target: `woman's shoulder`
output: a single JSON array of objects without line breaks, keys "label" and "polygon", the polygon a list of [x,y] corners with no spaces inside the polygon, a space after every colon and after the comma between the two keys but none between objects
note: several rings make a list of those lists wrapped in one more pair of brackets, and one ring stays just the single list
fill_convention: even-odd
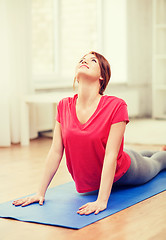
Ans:
[{"label": "woman's shoulder", "polygon": [[61,104],[59,105],[63,104],[67,104],[72,102],[76,96],[76,93],[75,95],[67,97],[65,97],[60,100],[59,100],[58,104]]},{"label": "woman's shoulder", "polygon": [[108,103],[110,103],[116,105],[121,105],[126,104],[127,106],[127,104],[124,99],[121,98],[116,96],[108,95],[103,95],[104,99],[105,97],[105,102]]}]

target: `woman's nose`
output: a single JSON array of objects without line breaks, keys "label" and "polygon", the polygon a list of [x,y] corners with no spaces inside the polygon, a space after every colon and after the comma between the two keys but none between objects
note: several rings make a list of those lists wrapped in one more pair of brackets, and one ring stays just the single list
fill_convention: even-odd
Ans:
[{"label": "woman's nose", "polygon": [[88,63],[84,60],[83,59],[82,63],[86,63],[86,64]]}]

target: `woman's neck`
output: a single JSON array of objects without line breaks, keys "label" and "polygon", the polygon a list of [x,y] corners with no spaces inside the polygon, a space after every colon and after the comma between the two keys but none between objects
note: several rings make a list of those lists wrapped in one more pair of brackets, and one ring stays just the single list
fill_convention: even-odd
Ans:
[{"label": "woman's neck", "polygon": [[85,89],[81,88],[78,88],[78,96],[77,103],[80,105],[84,106],[88,106],[92,104],[96,101],[98,101],[101,97],[101,95],[99,93],[99,89],[95,90],[97,89],[90,88],[92,89],[88,88],[87,88],[85,92]]}]

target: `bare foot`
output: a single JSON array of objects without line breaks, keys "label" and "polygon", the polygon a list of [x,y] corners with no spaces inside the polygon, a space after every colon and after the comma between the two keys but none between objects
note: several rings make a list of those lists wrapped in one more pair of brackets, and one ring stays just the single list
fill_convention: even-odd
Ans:
[{"label": "bare foot", "polygon": [[161,151],[166,151],[166,145],[164,145],[161,147]]}]

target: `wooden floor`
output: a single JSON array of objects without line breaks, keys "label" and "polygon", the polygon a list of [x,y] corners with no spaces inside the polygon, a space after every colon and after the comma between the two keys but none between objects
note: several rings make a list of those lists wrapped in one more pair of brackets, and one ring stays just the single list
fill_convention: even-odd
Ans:
[{"label": "wooden floor", "polygon": [[[145,240],[149,239],[154,240],[166,240],[166,191],[155,196],[106,218],[81,229],[77,230],[39,224],[22,222],[17,220],[5,219],[0,218],[0,239],[5,240],[35,239],[36,240],[51,240],[55,239],[60,240],[64,239],[71,240],[89,240],[93,239],[98,240]],[[31,141],[30,146],[26,147],[20,147],[20,145],[13,145],[9,148],[0,148],[0,203],[24,196],[36,192],[38,187],[44,166],[44,162],[50,146],[51,144],[51,139],[47,138],[40,138],[35,140]],[[71,177],[67,171],[65,163],[65,155],[59,169],[50,186],[51,187],[71,181]],[[125,144],[126,147],[138,150],[146,149],[157,150],[162,146],[148,145],[129,145]]]}]

